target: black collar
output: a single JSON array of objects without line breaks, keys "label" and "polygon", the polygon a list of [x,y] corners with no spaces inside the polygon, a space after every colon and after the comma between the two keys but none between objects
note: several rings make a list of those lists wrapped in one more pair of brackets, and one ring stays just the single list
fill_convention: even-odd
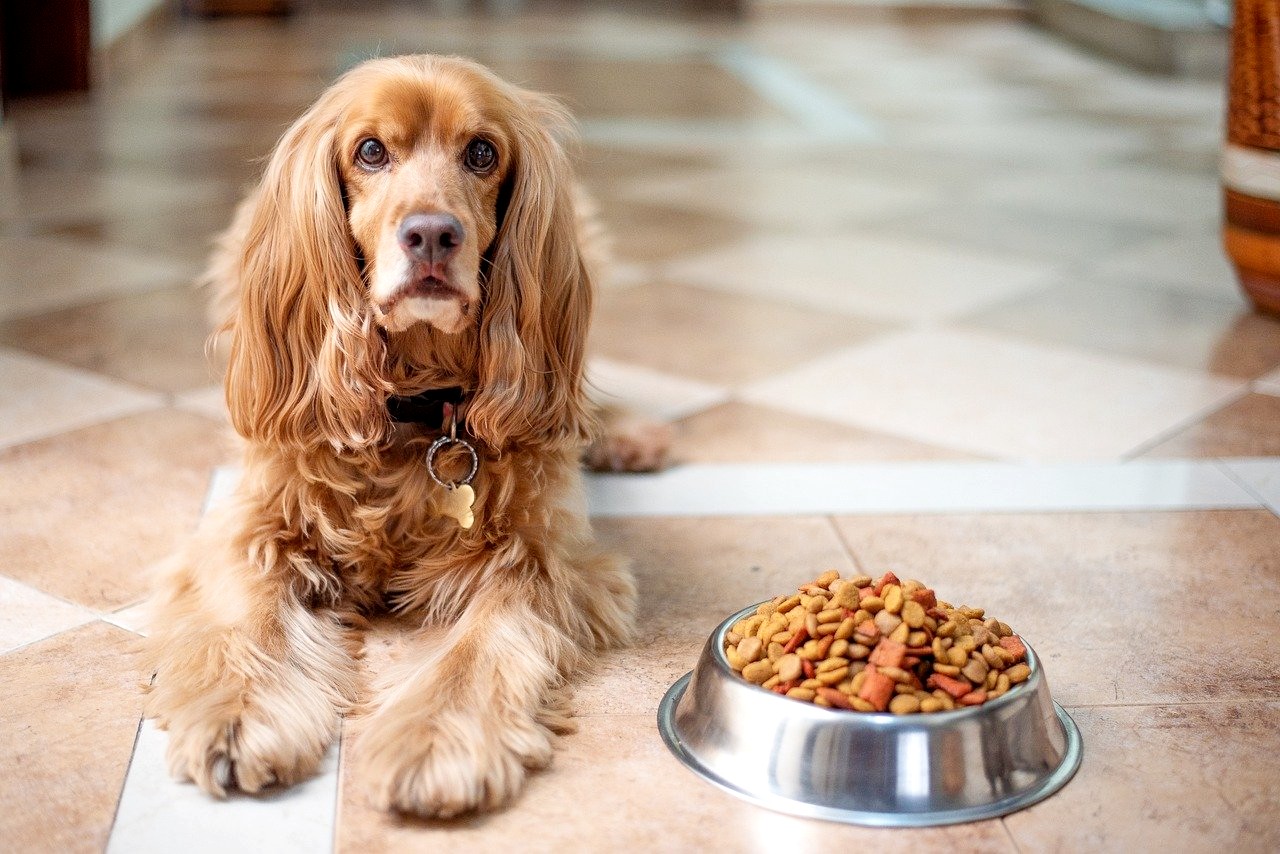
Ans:
[{"label": "black collar", "polygon": [[435,428],[443,428],[445,404],[461,405],[467,394],[462,387],[454,387],[425,390],[414,395],[389,397],[387,401],[387,411],[392,421],[403,423],[425,424]]}]

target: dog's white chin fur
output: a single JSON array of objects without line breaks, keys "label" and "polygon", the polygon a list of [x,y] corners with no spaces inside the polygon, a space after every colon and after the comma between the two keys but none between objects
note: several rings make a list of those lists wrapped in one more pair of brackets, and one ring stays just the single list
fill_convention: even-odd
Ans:
[{"label": "dog's white chin fur", "polygon": [[464,310],[464,303],[460,298],[408,297],[398,301],[389,313],[379,313],[378,322],[390,332],[402,331],[418,323],[426,323],[447,334],[455,334],[465,328],[468,322],[469,316]]}]

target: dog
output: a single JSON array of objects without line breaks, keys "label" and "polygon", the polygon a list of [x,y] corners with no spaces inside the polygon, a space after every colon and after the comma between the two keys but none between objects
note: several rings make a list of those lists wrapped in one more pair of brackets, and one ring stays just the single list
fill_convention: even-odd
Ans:
[{"label": "dog", "polygon": [[371,60],[345,73],[281,137],[257,188],[240,208],[210,271],[229,316],[226,400],[243,451],[236,494],[206,516],[188,543],[164,564],[144,664],[153,677],[145,709],[169,734],[169,770],[216,796],[294,783],[312,773],[358,698],[358,625],[367,615],[393,611],[430,628],[414,638],[408,669],[361,723],[359,773],[377,807],[441,819],[504,805],[519,792],[528,773],[550,763],[555,735],[570,729],[567,676],[601,650],[626,643],[633,633],[636,586],[625,562],[594,544],[582,495],[581,457],[634,469],[656,465],[664,455],[662,432],[631,428],[592,445],[600,420],[584,389],[584,351],[592,303],[592,273],[567,150],[571,121],[556,100],[515,87],[468,60],[422,55]]}]

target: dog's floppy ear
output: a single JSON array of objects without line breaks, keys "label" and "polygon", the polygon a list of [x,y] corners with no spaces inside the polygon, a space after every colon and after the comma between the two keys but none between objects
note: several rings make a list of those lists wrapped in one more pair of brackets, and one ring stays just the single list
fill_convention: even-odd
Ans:
[{"label": "dog's floppy ear", "polygon": [[489,254],[491,265],[485,284],[486,294],[480,322],[478,388],[465,414],[470,432],[496,448],[525,445],[551,446],[580,444],[596,428],[583,388],[583,360],[592,299],[591,284],[582,258],[573,203],[573,179],[563,143],[570,125],[566,112],[553,99],[520,91],[519,104],[510,114],[509,170],[499,203],[499,231]]},{"label": "dog's floppy ear", "polygon": [[238,269],[240,292],[234,322],[225,394],[236,431],[247,438],[304,450],[324,444],[339,450],[369,448],[381,439],[387,427],[385,381],[381,379],[385,348],[368,306],[345,211],[335,146],[337,109],[334,96],[326,96],[289,128],[276,147],[246,218]]}]

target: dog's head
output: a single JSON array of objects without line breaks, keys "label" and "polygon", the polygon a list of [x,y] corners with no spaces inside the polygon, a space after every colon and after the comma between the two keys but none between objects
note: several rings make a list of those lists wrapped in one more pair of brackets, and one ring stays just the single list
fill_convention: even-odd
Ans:
[{"label": "dog's head", "polygon": [[583,349],[590,310],[590,286],[577,241],[570,174],[563,145],[569,121],[556,102],[505,83],[478,65],[461,59],[415,56],[370,61],[345,74],[285,133],[273,154],[248,216],[238,275],[241,290],[228,375],[228,400],[236,429],[251,439],[308,447],[320,443],[347,449],[372,448],[386,433],[385,398],[396,390],[388,371],[389,351],[400,338],[436,350],[446,369],[472,387],[466,417],[472,433],[496,447],[581,439],[591,422],[581,391]]}]

